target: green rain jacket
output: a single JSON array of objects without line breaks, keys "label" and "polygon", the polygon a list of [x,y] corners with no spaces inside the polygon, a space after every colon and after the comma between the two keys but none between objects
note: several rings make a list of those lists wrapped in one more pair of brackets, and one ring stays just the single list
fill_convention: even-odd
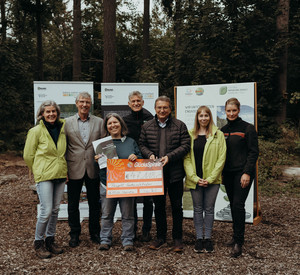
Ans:
[{"label": "green rain jacket", "polygon": [[[212,134],[207,139],[204,150],[202,167],[203,171],[203,179],[205,179],[211,184],[222,184],[222,171],[225,163],[226,157],[226,144],[224,134],[214,125],[212,130]],[[197,176],[196,171],[194,152],[194,139],[193,134],[194,128],[189,131],[191,138],[191,149],[189,153],[185,156],[184,161],[184,167],[186,175],[185,184],[186,188],[195,189],[196,185],[200,178]]]},{"label": "green rain jacket", "polygon": [[65,159],[66,145],[66,137],[64,131],[65,120],[59,119],[63,124],[60,131],[59,137],[57,143],[57,148],[45,125],[42,119],[39,124],[28,131],[27,137],[24,149],[23,157],[26,163],[30,170],[32,170],[34,177],[36,183],[49,180],[67,178],[67,164]]}]

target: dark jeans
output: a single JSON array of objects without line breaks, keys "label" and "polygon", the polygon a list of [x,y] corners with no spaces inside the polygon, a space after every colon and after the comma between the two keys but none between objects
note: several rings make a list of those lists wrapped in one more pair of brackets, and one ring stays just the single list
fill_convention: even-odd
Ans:
[{"label": "dark jeans", "polygon": [[[142,229],[143,233],[145,233],[150,232],[152,225],[153,206],[153,198],[150,196],[144,196],[143,199],[143,225]],[[135,224],[134,227],[135,233],[137,230],[138,219],[137,210],[137,198],[135,198],[134,211]]]},{"label": "dark jeans", "polygon": [[153,196],[153,200],[155,205],[155,216],[157,231],[157,238],[160,239],[166,240],[167,230],[166,206],[166,193],[168,192],[171,204],[172,212],[173,223],[172,234],[173,239],[182,239],[182,233],[183,211],[182,207],[183,185],[183,181],[174,182],[170,183],[167,177],[164,177],[164,182],[165,194],[160,196]]},{"label": "dark jeans", "polygon": [[225,186],[226,190],[230,203],[232,217],[233,223],[233,237],[236,243],[242,245],[244,244],[245,220],[245,202],[247,198],[253,179],[253,177],[250,178],[250,184],[246,188],[242,188],[240,180],[243,172],[239,171],[237,172],[223,173],[223,183]]},{"label": "dark jeans", "polygon": [[79,236],[81,232],[80,217],[79,204],[81,189],[82,191],[83,182],[85,182],[87,192],[87,196],[89,208],[89,232],[91,236],[94,235],[100,236],[100,208],[99,203],[100,195],[99,186],[100,182],[99,178],[91,179],[85,174],[84,178],[76,180],[69,179],[67,186],[68,196],[68,220],[70,228],[70,236]]}]

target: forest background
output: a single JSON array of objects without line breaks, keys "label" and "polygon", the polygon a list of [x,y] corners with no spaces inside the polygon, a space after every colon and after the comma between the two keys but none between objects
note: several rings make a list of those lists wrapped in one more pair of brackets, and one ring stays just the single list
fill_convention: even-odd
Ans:
[{"label": "forest background", "polygon": [[[138,12],[134,1],[96,0],[74,1],[58,0],[0,0],[1,12],[0,33],[0,119],[0,152],[12,151],[20,154],[23,148],[27,131],[33,124],[33,81],[93,81],[96,99],[102,82],[158,82],[160,95],[167,95],[173,99],[173,86],[225,83],[258,82],[258,128],[260,141],[259,180],[262,190],[269,193],[282,191],[300,195],[300,182],[295,178],[283,184],[274,184],[282,175],[283,166],[299,165],[300,146],[299,131],[300,97],[300,2],[293,0],[214,0],[153,0],[150,7],[150,0],[143,0],[144,8],[143,14]],[[95,100],[95,114],[101,114],[101,100]]]}]

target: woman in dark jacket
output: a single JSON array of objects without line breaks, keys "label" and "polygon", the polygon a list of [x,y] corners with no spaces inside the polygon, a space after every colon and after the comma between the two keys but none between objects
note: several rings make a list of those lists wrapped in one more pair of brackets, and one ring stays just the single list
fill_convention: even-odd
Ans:
[{"label": "woman in dark jacket", "polygon": [[227,149],[227,153],[225,165],[223,172],[223,180],[230,203],[233,225],[233,238],[226,244],[229,246],[233,246],[232,255],[234,257],[239,257],[242,253],[242,246],[244,243],[245,219],[245,202],[255,175],[256,162],[259,154],[258,145],[258,139],[256,131],[253,125],[244,121],[239,117],[240,107],[240,102],[235,98],[229,98],[225,104],[225,110],[228,122],[221,130],[224,134],[226,141]]}]

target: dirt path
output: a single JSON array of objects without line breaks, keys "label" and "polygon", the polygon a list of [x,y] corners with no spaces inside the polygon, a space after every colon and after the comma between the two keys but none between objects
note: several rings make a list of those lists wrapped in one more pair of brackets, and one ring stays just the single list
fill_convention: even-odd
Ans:
[{"label": "dirt path", "polygon": [[[278,195],[272,198],[260,197],[263,216],[263,220],[258,226],[246,225],[246,240],[243,257],[236,259],[229,258],[229,249],[223,245],[231,236],[231,223],[215,222],[213,237],[215,244],[215,252],[211,254],[197,254],[193,252],[194,237],[195,233],[192,219],[184,219],[184,240],[185,248],[183,254],[176,254],[170,250],[172,243],[170,230],[168,234],[168,245],[158,251],[150,251],[144,243],[136,242],[136,251],[125,253],[122,249],[120,239],[120,221],[115,224],[113,246],[108,252],[100,252],[97,245],[90,243],[88,235],[88,224],[84,221],[80,247],[72,249],[68,247],[68,222],[58,222],[56,240],[65,248],[65,253],[46,260],[37,259],[33,249],[33,243],[35,227],[37,197],[29,187],[32,183],[28,176],[28,171],[20,157],[0,155],[0,175],[16,175],[17,177],[0,185],[0,274],[7,274],[241,274],[300,274],[300,199]],[[153,222],[152,236],[155,237],[155,223]]]}]

